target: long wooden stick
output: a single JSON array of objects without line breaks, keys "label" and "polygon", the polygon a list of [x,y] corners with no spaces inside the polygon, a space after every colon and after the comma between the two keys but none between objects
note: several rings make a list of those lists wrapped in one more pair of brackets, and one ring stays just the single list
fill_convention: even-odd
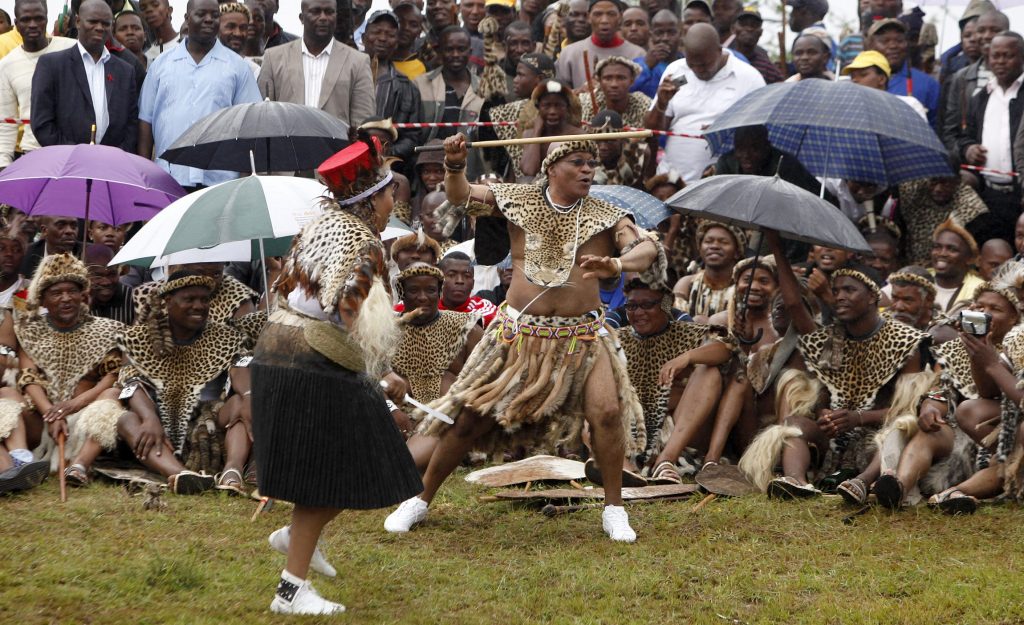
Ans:
[{"label": "long wooden stick", "polygon": [[[480,148],[549,143],[579,140],[602,141],[623,139],[646,138],[652,136],[652,130],[646,130],[606,133],[566,135],[518,138],[503,140],[467,141],[465,146]],[[444,149],[443,143],[442,145],[418,146],[414,149],[417,153],[431,151],[440,151]]]},{"label": "long wooden stick", "polygon": [[61,502],[67,502],[67,488],[65,472],[66,468],[65,449],[66,434],[62,432],[59,433],[57,443],[58,441],[59,462],[58,471]]},{"label": "long wooden stick", "polygon": [[583,57],[586,83],[591,96],[592,106],[592,115],[596,116],[599,111],[595,88],[593,82],[589,56],[588,50],[583,50]]}]

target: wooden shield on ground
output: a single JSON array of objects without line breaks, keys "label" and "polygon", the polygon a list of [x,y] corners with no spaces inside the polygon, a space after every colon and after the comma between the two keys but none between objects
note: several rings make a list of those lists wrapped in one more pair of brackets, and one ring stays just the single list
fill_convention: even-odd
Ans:
[{"label": "wooden shield on ground", "polygon": [[125,468],[108,465],[102,466],[94,466],[94,472],[99,476],[117,482],[131,482],[147,484],[153,484],[163,486],[166,482],[163,477],[158,474],[150,472],[143,468]]},{"label": "wooden shield on ground", "polygon": [[[597,500],[604,500],[604,492],[602,488],[597,487],[586,489],[569,489],[511,490],[507,490],[496,493],[490,501],[530,501],[553,501],[584,500],[588,499]],[[666,485],[626,488],[622,488],[622,498],[627,501],[653,500],[664,498],[685,496],[697,492],[697,484],[680,484],[678,485]]]},{"label": "wooden shield on ground", "polygon": [[472,472],[465,477],[465,481],[492,487],[501,487],[530,482],[581,480],[585,478],[584,463],[578,461],[547,455],[538,455],[519,461],[486,468]]},{"label": "wooden shield on ground", "polygon": [[709,466],[698,473],[695,478],[698,484],[709,493],[724,496],[735,497],[759,493],[758,489],[748,481],[745,475],[734,465],[715,464]]}]

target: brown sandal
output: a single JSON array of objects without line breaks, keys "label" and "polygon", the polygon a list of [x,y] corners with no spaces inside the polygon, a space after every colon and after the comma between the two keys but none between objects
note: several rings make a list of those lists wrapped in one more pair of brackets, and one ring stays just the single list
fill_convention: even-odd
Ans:
[{"label": "brown sandal", "polygon": [[90,481],[87,468],[78,462],[67,467],[64,472],[64,476],[66,484],[73,487],[85,487],[89,485]]}]

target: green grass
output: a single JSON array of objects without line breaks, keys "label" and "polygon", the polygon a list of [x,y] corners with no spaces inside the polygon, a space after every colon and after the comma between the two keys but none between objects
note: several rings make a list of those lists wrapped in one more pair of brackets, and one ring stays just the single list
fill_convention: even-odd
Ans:
[{"label": "green grass", "polygon": [[[846,510],[833,500],[793,503],[770,502],[760,497],[715,501],[696,514],[691,501],[631,505],[631,521],[641,537],[636,545],[611,544],[602,534],[598,509],[547,519],[533,508],[475,501],[486,490],[464,483],[459,472],[441,493],[426,525],[405,536],[386,535],[381,526],[387,511],[344,513],[327,529],[326,556],[340,571],[335,580],[313,575],[320,594],[347,604],[348,614],[328,622],[375,623],[655,623],[728,625],[734,623],[1024,623],[1024,528],[1020,509],[988,506],[969,519],[950,518],[923,508],[893,514],[876,509],[843,525]],[[59,504],[55,478],[30,493],[0,500],[0,624],[254,624],[283,622],[266,611],[285,558],[268,548],[265,536],[288,521],[290,507],[282,504],[250,523],[255,503],[218,494],[195,497],[166,496],[166,512],[144,511],[139,498],[106,484],[71,491],[67,504]]]}]

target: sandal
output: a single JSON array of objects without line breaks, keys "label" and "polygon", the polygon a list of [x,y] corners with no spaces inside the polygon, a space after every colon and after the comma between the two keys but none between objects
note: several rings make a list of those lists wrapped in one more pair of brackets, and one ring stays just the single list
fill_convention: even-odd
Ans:
[{"label": "sandal", "polygon": [[225,491],[230,495],[236,495],[247,496],[247,492],[243,489],[244,483],[242,473],[236,469],[227,469],[215,476],[215,489]]},{"label": "sandal", "polygon": [[862,505],[866,503],[868,498],[867,486],[861,478],[852,478],[841,483],[837,488],[837,493],[842,496],[845,502],[851,505]]},{"label": "sandal", "polygon": [[[622,470],[622,487],[642,487],[648,485],[649,481],[638,474],[624,468]],[[596,485],[603,486],[603,482],[600,470],[595,459],[591,458],[586,461],[584,469],[586,478]]]},{"label": "sandal", "polygon": [[78,462],[67,467],[64,472],[65,481],[68,486],[77,487],[85,487],[89,485],[90,481],[87,468]]},{"label": "sandal", "polygon": [[168,487],[173,493],[181,495],[193,495],[202,493],[215,487],[215,480],[213,476],[202,474],[202,475],[188,470],[184,470],[179,473],[168,478]]},{"label": "sandal", "polygon": [[959,490],[954,488],[932,496],[929,501],[929,505],[935,506],[947,514],[954,515],[966,515],[973,514],[978,509],[978,501],[975,497],[964,494]]},{"label": "sandal", "polygon": [[879,504],[891,510],[898,510],[902,505],[904,497],[904,488],[902,484],[894,474],[889,473],[880,476],[874,485],[873,490]]},{"label": "sandal", "polygon": [[681,477],[673,462],[667,461],[663,461],[656,466],[649,479],[649,483],[657,485],[677,485],[682,483]]},{"label": "sandal", "polygon": [[772,480],[769,484],[767,494],[769,498],[775,498],[784,500],[809,498],[819,496],[822,492],[810,484],[800,484],[794,478],[787,476],[783,476]]}]

